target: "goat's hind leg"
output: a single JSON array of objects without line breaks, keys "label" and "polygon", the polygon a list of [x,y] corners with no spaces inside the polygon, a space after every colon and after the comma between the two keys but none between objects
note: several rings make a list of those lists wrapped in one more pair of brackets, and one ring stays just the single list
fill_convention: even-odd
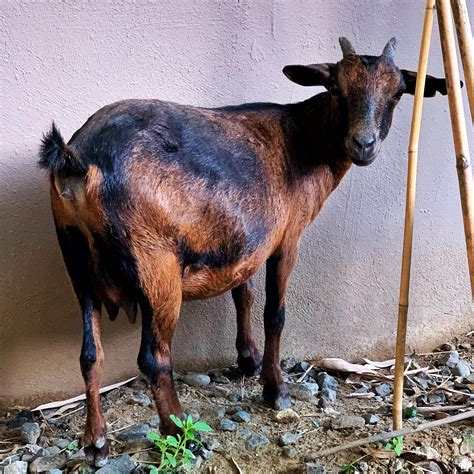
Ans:
[{"label": "goat's hind leg", "polygon": [[104,355],[101,342],[100,331],[100,319],[101,303],[93,288],[89,267],[90,257],[88,244],[86,239],[78,229],[69,227],[65,229],[57,227],[57,235],[67,269],[82,312],[83,324],[83,339],[80,357],[80,364],[86,388],[87,417],[83,439],[86,455],[90,463],[100,467],[107,463],[108,449],[106,427],[101,407],[99,389],[103,366]]},{"label": "goat's hind leg", "polygon": [[236,308],[237,316],[237,330],[236,347],[238,354],[238,366],[241,372],[248,376],[254,375],[260,370],[262,361],[262,356],[257,348],[252,335],[251,324],[251,309],[254,299],[254,294],[252,280],[249,281],[233,289],[231,293]]}]

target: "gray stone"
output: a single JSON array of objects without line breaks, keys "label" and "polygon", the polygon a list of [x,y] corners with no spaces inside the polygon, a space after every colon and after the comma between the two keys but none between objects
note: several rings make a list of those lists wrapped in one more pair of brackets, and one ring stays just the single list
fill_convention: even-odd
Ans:
[{"label": "gray stone", "polygon": [[297,455],[297,451],[294,447],[290,446],[284,446],[282,449],[282,450],[284,454],[287,458],[294,459]]},{"label": "gray stone", "polygon": [[249,413],[245,411],[241,410],[237,410],[232,416],[233,420],[239,423],[246,423],[250,421],[251,419],[251,417]]},{"label": "gray stone", "polygon": [[443,392],[440,392],[436,393],[432,393],[427,396],[428,404],[432,405],[435,404],[441,404],[445,403],[446,399],[446,397],[444,393]]},{"label": "gray stone", "polygon": [[399,472],[403,469],[403,465],[401,460],[397,458],[396,458],[392,460],[390,466],[390,473],[395,473]]},{"label": "gray stone", "polygon": [[323,466],[322,465],[310,462],[306,462],[305,465],[306,470],[306,474],[325,474],[325,470]]},{"label": "gray stone", "polygon": [[194,469],[199,470],[201,467],[204,461],[204,460],[199,454],[195,459],[193,465]]},{"label": "gray stone", "polygon": [[365,472],[369,470],[369,466],[367,462],[363,461],[362,460],[359,464],[359,470],[363,472]]},{"label": "gray stone", "polygon": [[450,343],[444,343],[434,350],[436,351],[454,351],[456,347],[455,346],[454,344]]},{"label": "gray stone", "polygon": [[375,387],[375,390],[376,394],[382,397],[388,396],[392,391],[392,385],[387,383],[381,383]]},{"label": "gray stone", "polygon": [[287,357],[289,358],[282,359],[280,365],[282,370],[287,373],[291,372],[293,370],[297,363],[297,360],[293,357]]},{"label": "gray stone", "polygon": [[30,473],[38,473],[46,471],[57,468],[58,469],[62,469],[66,467],[67,458],[65,453],[62,452],[53,456],[37,457],[30,463],[29,467]]},{"label": "gray stone", "polygon": [[246,428],[239,428],[236,433],[239,438],[241,438],[245,440],[247,440],[251,438],[253,434],[254,433]]},{"label": "gray stone", "polygon": [[464,379],[464,383],[469,384],[474,384],[474,373],[472,373]]},{"label": "gray stone", "polygon": [[332,429],[339,430],[350,428],[359,428],[364,426],[365,422],[364,418],[357,416],[350,416],[342,415],[332,419],[331,424]]},{"label": "gray stone", "polygon": [[205,386],[209,385],[211,381],[210,377],[206,374],[187,373],[189,374],[184,375],[183,378],[183,382],[190,386],[197,387]]},{"label": "gray stone", "polygon": [[53,447],[45,448],[43,451],[42,456],[53,456],[61,452],[61,450],[60,448],[56,446],[51,446]]},{"label": "gray stone", "polygon": [[225,416],[226,412],[225,407],[219,407],[215,409],[214,415],[218,418],[223,418]]},{"label": "gray stone", "polygon": [[414,382],[424,390],[426,390],[428,387],[428,380],[422,377],[413,376],[412,379]]},{"label": "gray stone", "polygon": [[192,410],[188,412],[187,415],[190,415],[192,419],[193,423],[195,423],[201,419],[199,412],[195,410]]},{"label": "gray stone", "polygon": [[289,445],[294,444],[300,439],[300,435],[289,432],[286,432],[281,435],[279,439],[279,442],[281,446],[285,446]]},{"label": "gray stone", "polygon": [[371,425],[376,425],[380,420],[378,416],[373,414],[365,414],[363,417],[366,424]]},{"label": "gray stone", "polygon": [[431,447],[427,447],[425,451],[426,456],[428,460],[436,459],[440,458],[440,456],[439,452],[435,449]]},{"label": "gray stone", "polygon": [[462,472],[470,472],[470,471],[472,467],[472,461],[467,457],[462,457],[464,458],[460,458],[456,459],[456,464]]},{"label": "gray stone", "polygon": [[245,446],[247,450],[252,451],[256,450],[259,447],[268,444],[269,442],[268,438],[262,434],[258,433],[254,433],[251,438],[246,441]]},{"label": "gray stone", "polygon": [[23,461],[16,461],[6,465],[3,469],[3,473],[6,474],[27,474],[28,467],[28,463]]},{"label": "gray stone", "polygon": [[35,422],[24,423],[21,427],[21,438],[24,443],[29,444],[36,444],[39,437],[40,437],[41,431],[39,424]]},{"label": "gray stone", "polygon": [[72,441],[71,439],[65,438],[57,438],[52,441],[53,446],[56,446],[61,449],[66,449]]},{"label": "gray stone", "polygon": [[303,401],[310,401],[317,392],[318,388],[317,384],[301,383],[288,383],[287,386],[290,394],[292,398]]},{"label": "gray stone", "polygon": [[297,373],[303,373],[307,370],[309,369],[310,365],[307,361],[302,361],[298,363],[293,367],[292,372]]},{"label": "gray stone", "polygon": [[209,450],[203,447],[202,446],[199,452],[199,453],[203,458],[203,459],[207,460],[211,459],[213,455],[213,451],[211,450]]},{"label": "gray stone", "polygon": [[135,469],[135,464],[132,460],[129,455],[122,455],[122,456],[115,458],[110,459],[107,465],[101,468],[96,471],[97,474],[128,474]]},{"label": "gray stone", "polygon": [[220,375],[216,375],[213,379],[213,382],[220,384],[229,384],[230,382],[229,378],[221,374],[218,374]]},{"label": "gray stone", "polygon": [[129,399],[129,402],[138,404],[144,407],[146,407],[152,404],[151,400],[150,399],[146,394],[142,392],[137,392],[139,393],[133,393]]},{"label": "gray stone", "polygon": [[49,469],[51,470],[47,471],[47,474],[61,474],[64,472],[60,469],[54,468],[56,469]]},{"label": "gray stone", "polygon": [[469,351],[472,349],[472,344],[467,342],[463,343],[460,343],[459,345],[459,349]]},{"label": "gray stone", "polygon": [[151,416],[149,421],[149,425],[154,428],[158,427],[160,422],[160,419],[158,415],[154,415],[152,416]]},{"label": "gray stone", "polygon": [[206,448],[212,451],[216,450],[220,448],[220,444],[218,440],[212,437],[210,437],[205,441],[204,445],[205,443]]},{"label": "gray stone", "polygon": [[225,431],[235,431],[237,426],[235,422],[226,418],[222,418],[221,420],[220,418],[219,424],[218,426],[220,430]]},{"label": "gray stone", "polygon": [[468,377],[469,376],[471,372],[470,365],[467,361],[460,361],[451,371],[454,376],[464,377]]},{"label": "gray stone", "polygon": [[333,402],[336,400],[337,396],[336,391],[332,389],[328,388],[323,388],[320,393],[320,397],[328,402]]},{"label": "gray stone", "polygon": [[459,353],[456,351],[451,351],[451,352],[444,354],[438,359],[437,364],[446,366],[450,368],[454,368],[459,362]]},{"label": "gray stone", "polygon": [[227,398],[230,402],[235,403],[241,401],[242,397],[240,393],[234,392],[232,392],[227,395]]},{"label": "gray stone", "polygon": [[143,438],[139,439],[133,440],[127,442],[124,446],[123,448],[123,452],[133,452],[137,451],[146,450],[154,447],[154,445],[155,445],[153,441],[147,438]]},{"label": "gray stone", "polygon": [[339,384],[337,380],[336,379],[325,372],[321,372],[317,374],[315,378],[321,390],[325,388],[336,390]]},{"label": "gray stone", "polygon": [[130,429],[116,433],[115,435],[119,440],[127,442],[143,438],[145,438],[148,433],[150,433],[150,426],[147,424],[141,424],[137,425]]}]

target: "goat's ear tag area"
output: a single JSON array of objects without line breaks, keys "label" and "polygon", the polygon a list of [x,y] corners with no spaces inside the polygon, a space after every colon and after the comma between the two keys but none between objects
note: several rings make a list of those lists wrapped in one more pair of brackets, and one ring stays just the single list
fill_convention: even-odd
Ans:
[{"label": "goat's ear tag area", "polygon": [[327,86],[331,77],[331,72],[334,66],[333,64],[325,63],[320,64],[304,65],[288,65],[283,68],[283,72],[287,78],[296,83],[303,86]]}]

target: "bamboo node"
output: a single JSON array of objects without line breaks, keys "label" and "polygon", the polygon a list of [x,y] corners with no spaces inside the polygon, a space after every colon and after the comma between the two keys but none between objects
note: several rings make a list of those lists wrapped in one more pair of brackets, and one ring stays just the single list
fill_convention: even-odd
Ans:
[{"label": "bamboo node", "polygon": [[456,168],[460,170],[464,170],[470,167],[470,162],[469,158],[462,154],[456,156],[457,161],[456,166]]}]

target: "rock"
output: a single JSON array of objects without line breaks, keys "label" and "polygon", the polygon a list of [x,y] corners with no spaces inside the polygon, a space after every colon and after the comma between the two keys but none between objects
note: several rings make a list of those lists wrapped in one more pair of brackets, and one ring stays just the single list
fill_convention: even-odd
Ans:
[{"label": "rock", "polygon": [[472,462],[468,457],[464,457],[462,458],[457,458],[455,462],[456,462],[456,464],[462,472],[470,472],[470,471],[472,467]]},{"label": "rock", "polygon": [[427,396],[427,400],[429,405],[435,405],[442,404],[446,402],[446,397],[444,393],[443,392],[439,392],[437,393],[432,393]]},{"label": "rock", "polygon": [[252,451],[256,450],[259,447],[265,445],[269,443],[269,441],[267,437],[259,433],[254,433],[251,438],[246,441],[245,446],[247,450]]},{"label": "rock", "polygon": [[310,462],[306,462],[308,463],[305,463],[306,474],[325,474],[325,470],[323,466],[322,465]]},{"label": "rock", "polygon": [[67,461],[67,466],[68,468],[72,468],[76,465],[86,460],[86,456],[85,453],[84,448],[81,448],[81,449],[69,456],[68,460]]},{"label": "rock", "polygon": [[443,471],[444,472],[436,462],[430,461],[421,461],[423,462],[418,462],[414,470],[415,474],[443,474]]},{"label": "rock", "polygon": [[365,472],[369,470],[369,466],[367,462],[363,461],[362,460],[359,464],[359,470],[363,472]]},{"label": "rock", "polygon": [[383,383],[381,384],[380,384],[375,387],[375,391],[377,394],[378,395],[382,397],[388,396],[392,391],[392,385],[387,383]]},{"label": "rock", "polygon": [[295,421],[299,419],[299,415],[292,409],[288,409],[282,410],[274,413],[274,420],[279,423],[289,423]]},{"label": "rock", "polygon": [[464,377],[468,377],[469,376],[471,372],[470,365],[467,361],[460,361],[451,371],[454,376]]},{"label": "rock", "polygon": [[439,452],[435,449],[431,447],[427,447],[429,448],[426,448],[425,453],[428,460],[437,459],[441,458]]},{"label": "rock", "polygon": [[472,373],[464,379],[464,383],[469,384],[474,384],[474,373]]},{"label": "rock", "polygon": [[62,452],[53,456],[37,457],[30,463],[29,467],[30,473],[39,473],[53,469],[62,469],[66,467],[67,458],[65,453]]},{"label": "rock", "polygon": [[190,415],[192,419],[193,423],[195,423],[201,419],[199,412],[195,410],[192,410],[188,412],[187,415]]},{"label": "rock", "polygon": [[460,343],[459,345],[459,349],[467,351],[470,351],[472,348],[472,344],[467,342],[463,343]]},{"label": "rock", "polygon": [[153,441],[147,438],[142,438],[140,439],[132,440],[126,443],[123,448],[122,452],[133,452],[137,451],[146,450],[154,447],[155,445]]},{"label": "rock", "polygon": [[338,387],[339,383],[336,379],[325,372],[321,372],[316,375],[316,381],[318,384],[321,390],[325,389],[326,388],[334,390]]},{"label": "rock", "polygon": [[448,367],[452,369],[453,368],[459,363],[459,353],[456,351],[452,351],[442,355],[437,361],[437,365],[443,365]]},{"label": "rock", "polygon": [[222,418],[221,420],[220,418],[219,424],[218,426],[220,430],[225,431],[235,431],[237,426],[235,422],[226,418]]},{"label": "rock", "polygon": [[194,469],[199,470],[201,467],[204,461],[202,457],[199,454],[195,459],[193,465]]},{"label": "rock", "polygon": [[297,363],[297,360],[293,357],[287,357],[289,358],[282,359],[280,365],[282,370],[287,373],[291,372],[293,370]]},{"label": "rock", "polygon": [[71,439],[65,438],[57,438],[52,441],[53,446],[56,446],[62,450],[62,449],[66,449],[72,441]]},{"label": "rock", "polygon": [[6,474],[27,474],[28,467],[28,463],[23,461],[16,461],[6,465],[3,469],[3,473]]},{"label": "rock", "polygon": [[287,386],[291,397],[298,400],[305,401],[310,401],[313,397],[318,391],[318,385],[309,383],[288,383]]},{"label": "rock", "polygon": [[435,352],[448,351],[454,351],[455,349],[456,348],[454,344],[450,343],[445,343],[434,349]]},{"label": "rock", "polygon": [[206,374],[187,373],[189,374],[184,375],[183,378],[183,382],[190,386],[197,387],[205,386],[209,385],[211,381],[210,377]]},{"label": "rock", "polygon": [[392,460],[390,464],[390,473],[395,473],[399,472],[403,469],[403,465],[401,460],[398,458],[396,458]]},{"label": "rock", "polygon": [[297,373],[303,373],[307,370],[309,369],[310,365],[307,361],[302,361],[298,363],[293,367],[292,372]]},{"label": "rock", "polygon": [[53,447],[45,448],[43,451],[42,456],[53,456],[61,452],[61,450],[60,448],[56,446],[51,446]]},{"label": "rock", "polygon": [[373,414],[364,414],[363,417],[366,424],[371,425],[376,425],[380,420],[378,416]]},{"label": "rock", "polygon": [[139,424],[130,429],[116,433],[115,435],[119,440],[127,442],[143,438],[145,438],[148,433],[150,433],[150,426],[147,424]]},{"label": "rock", "polygon": [[326,401],[330,403],[335,401],[337,397],[337,395],[335,390],[330,388],[323,388],[320,393],[320,397]]},{"label": "rock", "polygon": [[241,410],[237,410],[232,416],[233,420],[239,423],[246,423],[250,421],[251,419],[251,417],[249,413],[245,411]]},{"label": "rock", "polygon": [[150,417],[149,425],[154,428],[158,427],[160,422],[160,419],[158,415],[154,415]]},{"label": "rock", "polygon": [[246,428],[239,428],[236,433],[239,438],[241,438],[245,440],[247,440],[251,438],[253,434],[254,433]]},{"label": "rock", "polygon": [[108,464],[101,468],[96,471],[96,474],[128,474],[135,469],[135,464],[132,460],[129,455],[122,455],[122,456],[110,459],[108,462]]},{"label": "rock", "polygon": [[219,408],[215,409],[214,416],[218,418],[223,418],[225,416],[226,412],[225,407],[217,407]]},{"label": "rock", "polygon": [[21,426],[21,438],[24,443],[29,444],[35,444],[40,436],[41,432],[40,425],[36,422],[31,422],[25,423]]},{"label": "rock", "polygon": [[60,469],[58,469],[54,468],[56,469],[52,469],[48,471],[47,470],[47,474],[61,474],[64,472]]},{"label": "rock", "polygon": [[426,390],[428,387],[428,380],[422,377],[415,376],[411,378],[416,384],[424,390]]},{"label": "rock", "polygon": [[288,458],[293,459],[297,456],[297,451],[294,447],[290,446],[284,446],[282,450],[284,455]]},{"label": "rock", "polygon": [[199,453],[203,458],[204,460],[208,460],[212,458],[213,454],[213,450],[209,450],[203,447],[200,448]]},{"label": "rock", "polygon": [[137,392],[139,393],[133,393],[130,397],[128,401],[130,403],[135,403],[145,407],[149,406],[152,403],[150,399],[146,394],[142,392]]},{"label": "rock", "polygon": [[236,392],[232,392],[227,395],[227,399],[231,402],[234,403],[241,401],[242,397],[240,393]]},{"label": "rock", "polygon": [[281,435],[279,439],[279,442],[281,446],[285,446],[289,445],[294,444],[299,440],[301,436],[290,432],[286,432]]},{"label": "rock", "polygon": [[212,437],[209,437],[204,443],[207,449],[212,451],[216,450],[220,448],[220,444],[218,440]]},{"label": "rock", "polygon": [[339,430],[350,428],[359,428],[364,426],[365,422],[364,418],[357,416],[350,416],[342,415],[332,419],[331,424],[332,429]]}]

